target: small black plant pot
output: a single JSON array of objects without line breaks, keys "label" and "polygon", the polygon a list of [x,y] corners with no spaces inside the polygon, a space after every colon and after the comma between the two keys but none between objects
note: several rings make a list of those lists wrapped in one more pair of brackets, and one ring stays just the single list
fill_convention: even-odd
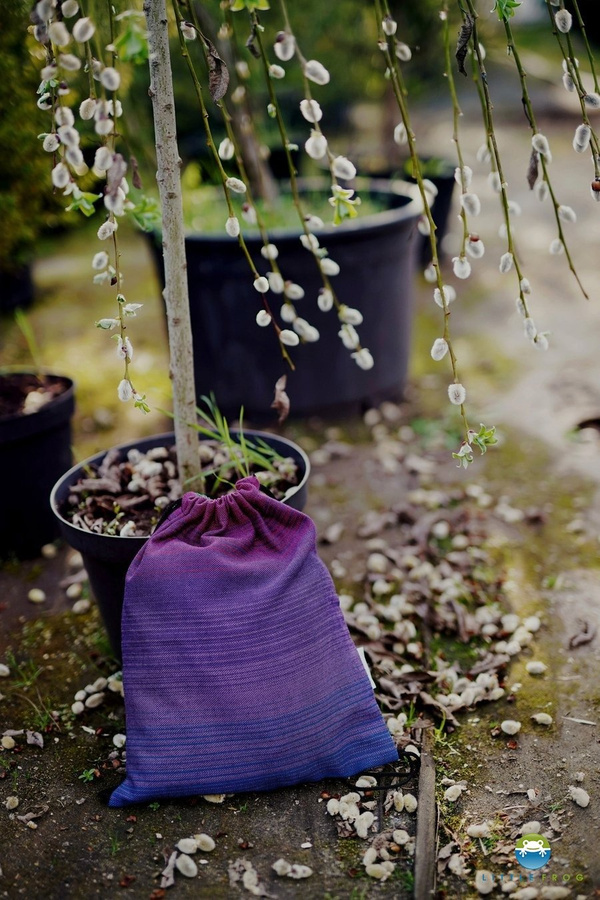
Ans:
[{"label": "small black plant pot", "polygon": [[[98,465],[106,454],[105,450],[89,458],[66,472],[54,486],[50,500],[52,510],[60,528],[61,535],[73,549],[78,550],[82,555],[93,595],[96,600],[116,658],[121,659],[121,618],[127,570],[135,557],[147,541],[147,537],[126,537],[105,535],[82,530],[64,518],[61,512],[65,505],[71,488],[84,474],[84,468],[90,465]],[[260,438],[282,455],[292,457],[299,467],[299,483],[289,490],[283,502],[296,509],[302,510],[306,502],[310,463],[306,454],[298,445],[282,437],[268,433],[244,429],[244,435],[249,439]],[[116,449],[125,454],[132,449],[138,449],[143,453],[157,447],[174,445],[174,433],[167,433],[119,445]],[[237,432],[232,428],[231,432],[234,438]]]},{"label": "small black plant pot", "polygon": [[48,383],[65,385],[65,390],[37,411],[28,415],[19,414],[0,417],[0,469],[2,476],[0,511],[0,558],[15,555],[21,558],[36,556],[42,546],[59,536],[59,528],[50,506],[49,497],[54,483],[72,464],[71,441],[71,420],[75,407],[73,382],[65,377],[49,374],[44,377]]},{"label": "small black plant pot", "polygon": [[[421,207],[415,187],[404,182],[372,179],[357,184],[358,194],[382,201],[384,211],[349,221],[337,228],[328,225],[318,233],[319,240],[342,269],[331,281],[341,302],[360,309],[364,319],[358,330],[362,346],[370,350],[376,363],[369,372],[359,368],[337,335],[341,325],[334,310],[322,314],[316,303],[322,283],[316,263],[300,242],[297,229],[271,231],[270,238],[279,250],[278,263],[284,278],[302,285],[306,296],[296,304],[297,313],[319,329],[320,340],[293,349],[295,372],[284,363],[272,328],[258,328],[254,319],[260,306],[249,268],[235,238],[190,233],[186,238],[186,249],[196,388],[198,395],[214,393],[225,416],[237,415],[242,404],[249,419],[260,422],[272,417],[273,388],[280,375],[287,373],[287,391],[291,400],[291,415],[357,413],[385,399],[400,400],[406,380],[411,340],[414,271],[419,234],[415,227]],[[246,235],[246,244],[260,274],[270,269],[261,255],[261,238]],[[161,279],[163,275],[160,235],[152,235],[152,249]],[[324,192],[324,180],[318,179],[301,181],[303,190]],[[274,313],[278,315],[283,297],[270,292],[266,295]]]}]

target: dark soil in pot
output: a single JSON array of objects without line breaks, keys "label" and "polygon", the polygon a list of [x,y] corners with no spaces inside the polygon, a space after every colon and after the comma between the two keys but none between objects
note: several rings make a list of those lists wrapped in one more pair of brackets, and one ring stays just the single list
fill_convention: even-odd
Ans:
[{"label": "dark soil in pot", "polygon": [[[121,614],[126,576],[128,568],[167,506],[181,495],[177,482],[173,451],[174,434],[164,434],[122,445],[108,452],[95,455],[69,471],[59,480],[52,491],[51,504],[63,537],[75,549],[81,552],[94,596],[97,601],[116,657],[120,658],[121,634]],[[306,455],[297,445],[278,436],[261,432],[245,431],[246,439],[264,441],[276,450],[288,469],[293,468],[287,461],[291,459],[295,470],[284,491],[284,482],[275,478],[267,489],[280,494],[282,502],[301,510],[305,505],[310,464]],[[122,489],[125,480],[129,484],[137,476],[141,489],[128,492]],[[141,534],[128,525],[123,536],[118,533],[130,522],[137,520]],[[101,483],[94,486],[87,483],[95,473],[100,475]],[[211,450],[202,449],[204,442],[201,438],[198,451],[206,457]],[[215,469],[214,460],[206,469]],[[261,480],[269,482],[270,478],[261,475]],[[234,489],[230,483],[225,490]],[[210,489],[210,475],[206,485]]]},{"label": "dark soil in pot", "polygon": [[[171,441],[143,452],[135,447],[125,452],[117,448],[108,451],[99,464],[92,463],[85,465],[80,478],[70,485],[68,498],[60,508],[61,515],[76,527],[100,535],[146,537],[151,534],[166,507],[181,497],[182,491],[178,479],[176,448]],[[260,445],[251,442],[265,461],[265,466],[251,462],[247,469],[237,468],[235,462],[239,465],[238,444],[232,450],[215,440],[203,439],[199,442],[199,453],[202,466],[203,485],[196,490],[216,499],[235,489],[235,481],[248,475],[254,475],[275,499],[283,500],[288,490],[298,486],[302,476],[299,465],[293,457],[277,454],[262,441]]]},{"label": "dark soil in pot", "polygon": [[71,466],[71,420],[74,410],[73,383],[67,378],[55,375],[11,372],[0,375],[0,470],[3,474],[2,501],[0,505],[0,557],[18,556],[27,557],[36,555],[42,545],[55,539],[60,532],[50,507],[49,498],[53,484]]},{"label": "dark soil in pot", "polygon": [[0,419],[7,416],[28,415],[38,411],[47,403],[58,397],[69,389],[70,382],[63,378],[51,376],[38,376],[32,373],[9,373],[0,375]]}]

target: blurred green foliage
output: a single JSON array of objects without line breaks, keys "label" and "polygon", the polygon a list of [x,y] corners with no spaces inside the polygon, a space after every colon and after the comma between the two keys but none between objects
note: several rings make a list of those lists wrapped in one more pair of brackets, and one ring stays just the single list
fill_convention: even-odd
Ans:
[{"label": "blurred green foliage", "polygon": [[35,242],[43,227],[56,219],[57,205],[53,202],[50,176],[51,156],[43,151],[37,136],[47,128],[48,114],[40,111],[36,105],[39,76],[30,61],[26,38],[29,19],[29,3],[25,0],[10,0],[2,4],[2,20],[0,30],[0,146],[2,150],[2,165],[0,169],[0,271],[15,272],[31,259]]},{"label": "blurred green foliage", "polygon": [[[388,92],[383,57],[377,46],[377,25],[373,4],[367,0],[338,0],[334,3],[324,3],[320,0],[303,0],[302,5],[289,3],[289,11],[293,28],[304,54],[323,63],[331,74],[331,82],[323,88],[315,87],[314,94],[323,108],[328,134],[348,130],[348,112],[355,103],[384,102]],[[398,37],[412,47],[414,57],[405,69],[411,97],[418,98],[435,89],[444,73],[438,0],[392,0],[391,8],[399,23]],[[246,86],[248,101],[260,140],[272,149],[280,147],[276,123],[266,113],[268,99],[260,64],[244,46],[250,30],[247,11],[229,14],[234,30],[233,41],[238,59],[247,64],[250,77],[240,77],[232,67],[228,103],[237,84]],[[180,150],[184,162],[201,160],[206,178],[211,181],[212,165],[206,146],[200,114],[187,69],[175,38],[171,45]],[[142,163],[152,164],[152,122],[147,90],[148,81],[145,65],[135,72],[130,88],[134,102],[128,105],[128,114],[133,109],[135,120],[130,130],[133,144]],[[296,58],[285,65],[287,76],[276,84],[291,139],[300,142],[307,137],[307,125],[299,112],[299,102],[303,95],[301,71]],[[219,0],[196,0],[195,8],[206,34],[224,50],[216,37],[224,16]],[[260,13],[264,42],[272,62],[278,62],[272,51],[273,38],[284,26],[278,3],[273,0],[270,10]],[[188,48],[202,80],[206,78],[198,42],[191,42]],[[211,121],[217,142],[225,135],[220,116],[208,97],[209,111],[215,111]]]}]

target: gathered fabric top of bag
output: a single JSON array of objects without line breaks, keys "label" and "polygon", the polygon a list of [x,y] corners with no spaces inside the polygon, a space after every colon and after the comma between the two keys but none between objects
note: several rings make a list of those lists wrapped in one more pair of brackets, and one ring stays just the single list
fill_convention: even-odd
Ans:
[{"label": "gathered fabric top of bag", "polygon": [[347,629],[331,577],[316,552],[316,529],[310,517],[262,493],[256,477],[238,480],[235,491],[217,499],[187,492],[180,506],[167,517],[137,555],[128,572],[123,615],[123,666],[127,737],[127,779],[111,794],[111,807],[155,798],[263,790],[336,776],[345,777],[397,759],[397,751],[384,722],[364,668]]}]

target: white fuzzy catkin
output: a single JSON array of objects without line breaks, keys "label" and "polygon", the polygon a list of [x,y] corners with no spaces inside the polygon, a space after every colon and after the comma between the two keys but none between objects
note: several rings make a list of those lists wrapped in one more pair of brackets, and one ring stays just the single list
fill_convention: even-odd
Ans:
[{"label": "white fuzzy catkin", "polygon": [[54,116],[55,122],[57,126],[62,126],[64,125],[73,126],[75,121],[74,115],[71,109],[65,106],[61,106],[56,109]]},{"label": "white fuzzy catkin", "polygon": [[107,220],[99,227],[97,233],[98,239],[103,240],[107,240],[117,229],[117,223],[111,220]]},{"label": "white fuzzy catkin", "polygon": [[321,133],[315,130],[311,130],[311,135],[305,143],[305,151],[312,159],[319,160],[326,154],[328,142],[325,136]]},{"label": "white fuzzy catkin", "polygon": [[313,59],[306,62],[304,68],[304,73],[307,79],[319,85],[325,85],[329,83],[330,79],[330,72],[318,61]]},{"label": "white fuzzy catkin", "polygon": [[66,187],[70,180],[69,170],[63,162],[59,163],[52,169],[51,176],[52,183],[56,188],[61,189]]},{"label": "white fuzzy catkin", "polygon": [[565,33],[569,32],[572,26],[572,16],[570,12],[565,9],[559,9],[555,15],[555,22],[557,27],[560,32]]},{"label": "white fuzzy catkin", "polygon": [[434,283],[437,279],[437,272],[435,267],[432,262],[424,269],[423,276],[426,282],[430,283]]},{"label": "white fuzzy catkin", "polygon": [[472,169],[468,166],[456,167],[454,173],[455,181],[466,190],[467,190],[471,183],[473,174]]},{"label": "white fuzzy catkin", "polygon": [[573,140],[573,147],[576,152],[583,153],[588,149],[591,137],[591,129],[587,124],[583,123],[577,127],[575,133]]},{"label": "white fuzzy catkin", "polygon": [[114,154],[107,146],[102,146],[96,150],[94,161],[94,168],[100,172],[105,172],[110,168],[113,162]]},{"label": "white fuzzy catkin", "polygon": [[92,263],[92,269],[98,271],[102,270],[106,268],[109,262],[109,258],[108,254],[104,251],[100,251],[93,256]]},{"label": "white fuzzy catkin", "polygon": [[538,201],[542,202],[546,199],[549,193],[549,188],[547,182],[544,180],[537,183],[535,187],[535,191]]},{"label": "white fuzzy catkin", "polygon": [[47,152],[53,152],[59,148],[60,144],[60,140],[57,134],[53,133],[47,133],[43,141],[43,149]]},{"label": "white fuzzy catkin", "polygon": [[242,194],[246,192],[247,188],[244,182],[239,179],[235,177],[228,177],[226,180],[226,187],[233,192]]},{"label": "white fuzzy catkin", "polygon": [[326,288],[321,288],[318,295],[317,302],[319,309],[323,312],[327,312],[331,310],[333,306],[334,302],[333,294],[331,290]]},{"label": "white fuzzy catkin", "polygon": [[311,233],[307,234],[300,234],[300,241],[305,249],[311,252],[315,253],[319,248],[319,242],[317,236]]},{"label": "white fuzzy catkin", "polygon": [[502,184],[499,173],[496,171],[491,171],[488,176],[488,182],[493,191],[497,193],[500,193],[502,189]]},{"label": "white fuzzy catkin", "polygon": [[524,320],[524,329],[526,337],[534,342],[537,334],[537,329],[535,325],[534,321],[531,317],[527,316]]},{"label": "white fuzzy catkin", "polygon": [[578,805],[583,808],[586,808],[590,802],[590,795],[582,788],[574,786],[569,786],[568,789],[570,798]]},{"label": "white fuzzy catkin", "polygon": [[337,333],[346,349],[355,350],[359,345],[359,338],[355,328],[351,325],[344,324]]},{"label": "white fuzzy catkin", "polygon": [[564,253],[564,244],[560,238],[556,238],[549,244],[549,253],[552,255],[560,255]]},{"label": "white fuzzy catkin", "polygon": [[466,396],[466,391],[463,385],[459,383],[453,383],[448,386],[448,396],[452,404],[460,406],[465,402]]},{"label": "white fuzzy catkin", "polygon": [[448,344],[444,338],[439,338],[434,341],[431,350],[431,356],[433,360],[438,361],[444,358],[448,351]]},{"label": "white fuzzy catkin", "polygon": [[454,257],[452,261],[453,263],[453,271],[455,276],[460,279],[467,279],[471,274],[471,265],[465,257]]},{"label": "white fuzzy catkin", "polygon": [[596,109],[600,108],[600,94],[593,92],[588,92],[584,97],[584,102],[592,108]]},{"label": "white fuzzy catkin", "polygon": [[303,298],[305,294],[304,290],[299,284],[289,281],[284,284],[284,290],[285,296],[289,299],[294,301],[299,300]]},{"label": "white fuzzy catkin", "polygon": [[285,302],[282,306],[280,310],[280,316],[282,320],[287,323],[293,323],[297,315],[294,307],[292,303]]},{"label": "white fuzzy catkin", "polygon": [[227,137],[220,142],[218,149],[218,153],[219,157],[223,160],[230,160],[234,155],[235,150],[234,145],[230,139]]},{"label": "white fuzzy catkin", "polygon": [[274,260],[279,256],[279,251],[276,245],[272,243],[267,243],[261,247],[261,255],[266,259],[270,260]]},{"label": "white fuzzy catkin", "polygon": [[82,120],[89,120],[93,118],[96,109],[97,101],[93,98],[87,98],[81,102],[79,109],[79,113]]},{"label": "white fuzzy catkin", "polygon": [[481,210],[481,204],[478,196],[474,193],[463,193],[460,199],[461,205],[468,215],[477,216]]},{"label": "white fuzzy catkin", "polygon": [[231,237],[238,237],[240,233],[240,227],[239,220],[234,216],[230,216],[226,221],[225,228],[227,234]]},{"label": "white fuzzy catkin", "polygon": [[390,15],[386,15],[382,21],[382,29],[387,36],[392,36],[396,33],[397,29],[397,23]]},{"label": "white fuzzy catkin", "polygon": [[563,85],[568,92],[575,92],[575,84],[572,77],[568,72],[564,72],[562,78]]},{"label": "white fuzzy catkin", "polygon": [[501,257],[499,265],[499,270],[502,274],[506,274],[512,269],[514,262],[513,254],[509,252],[505,252]]},{"label": "white fuzzy catkin", "polygon": [[322,118],[323,113],[320,105],[315,99],[303,99],[300,104],[300,111],[305,120],[311,123],[319,122]]},{"label": "white fuzzy catkin", "polygon": [[273,293],[278,294],[283,293],[284,289],[284,281],[282,275],[278,272],[274,272],[272,271],[267,274],[267,276],[269,283],[270,289]]},{"label": "white fuzzy catkin", "polygon": [[542,133],[538,132],[532,136],[532,146],[535,151],[546,158],[549,162],[551,158],[551,154],[548,140]]},{"label": "white fuzzy catkin", "polygon": [[268,279],[264,276],[259,276],[254,280],[253,285],[256,291],[260,293],[266,293],[269,289],[269,283]]},{"label": "white fuzzy catkin", "polygon": [[126,379],[122,379],[118,386],[118,399],[123,402],[127,402],[133,398],[133,392],[130,381]]},{"label": "white fuzzy catkin", "polygon": [[443,291],[443,298],[442,295],[442,291],[438,288],[434,288],[434,300],[439,307],[444,308],[444,300],[448,304],[454,301],[456,297],[456,292],[453,286],[449,285],[443,285],[442,289]]},{"label": "white fuzzy catkin", "polygon": [[338,275],[340,271],[340,267],[338,263],[328,257],[324,257],[320,262],[321,270],[328,276],[332,277]]},{"label": "white fuzzy catkin", "polygon": [[282,61],[289,61],[294,55],[296,48],[295,38],[290,32],[280,31],[277,35],[275,40],[274,49],[275,55]]},{"label": "white fuzzy catkin", "polygon": [[478,236],[470,235],[465,245],[465,248],[468,255],[475,259],[483,257],[485,250],[485,246],[482,240]]},{"label": "white fuzzy catkin", "polygon": [[520,288],[523,293],[527,294],[531,294],[531,286],[529,281],[527,278],[523,277],[520,282]]},{"label": "white fuzzy catkin", "polygon": [[105,67],[100,74],[100,81],[107,90],[114,91],[119,89],[121,78],[119,73],[114,67]]},{"label": "white fuzzy catkin", "polygon": [[331,164],[332,173],[334,174],[336,178],[344,180],[352,180],[356,175],[356,169],[352,162],[345,157],[339,156],[334,158]]},{"label": "white fuzzy catkin", "polygon": [[396,56],[400,61],[404,62],[408,62],[412,57],[412,52],[409,46],[405,43],[396,40],[395,50]]},{"label": "white fuzzy catkin", "polygon": [[345,305],[341,305],[338,312],[338,316],[341,322],[353,325],[360,325],[363,321],[363,317],[359,310],[349,307]]},{"label": "white fuzzy catkin", "polygon": [[521,728],[521,724],[519,721],[507,719],[502,721],[500,727],[502,731],[506,734],[510,735],[514,735],[518,733]]},{"label": "white fuzzy catkin", "polygon": [[374,360],[370,351],[366,348],[361,348],[361,350],[355,353],[351,354],[359,368],[366,371],[374,367]]},{"label": "white fuzzy catkin", "polygon": [[95,32],[95,26],[89,17],[81,17],[75,24],[73,28],[73,36],[77,42],[84,43],[90,39]]},{"label": "white fuzzy catkin", "polygon": [[575,223],[577,220],[577,216],[574,210],[570,206],[564,205],[559,205],[557,212],[559,218],[566,222]]},{"label": "white fuzzy catkin", "polygon": [[487,144],[481,144],[477,151],[476,158],[478,162],[484,164],[489,162],[491,158],[490,151]]},{"label": "white fuzzy catkin", "polygon": [[407,131],[405,125],[401,122],[396,125],[394,129],[394,142],[398,145],[403,145],[407,143],[408,139]]},{"label": "white fuzzy catkin", "polygon": [[59,47],[64,47],[70,42],[71,36],[67,28],[63,22],[52,22],[48,28],[48,34],[52,43]]},{"label": "white fuzzy catkin", "polygon": [[257,325],[261,327],[265,327],[269,325],[272,321],[271,317],[267,311],[263,309],[258,312],[256,316],[256,321]]},{"label": "white fuzzy catkin", "polygon": [[549,726],[554,722],[553,718],[549,714],[541,712],[542,713],[533,714],[531,717],[532,720],[538,724]]},{"label": "white fuzzy catkin", "polygon": [[291,330],[287,329],[282,329],[279,334],[279,339],[281,343],[287,346],[293,347],[299,344],[300,340],[297,334]]}]

